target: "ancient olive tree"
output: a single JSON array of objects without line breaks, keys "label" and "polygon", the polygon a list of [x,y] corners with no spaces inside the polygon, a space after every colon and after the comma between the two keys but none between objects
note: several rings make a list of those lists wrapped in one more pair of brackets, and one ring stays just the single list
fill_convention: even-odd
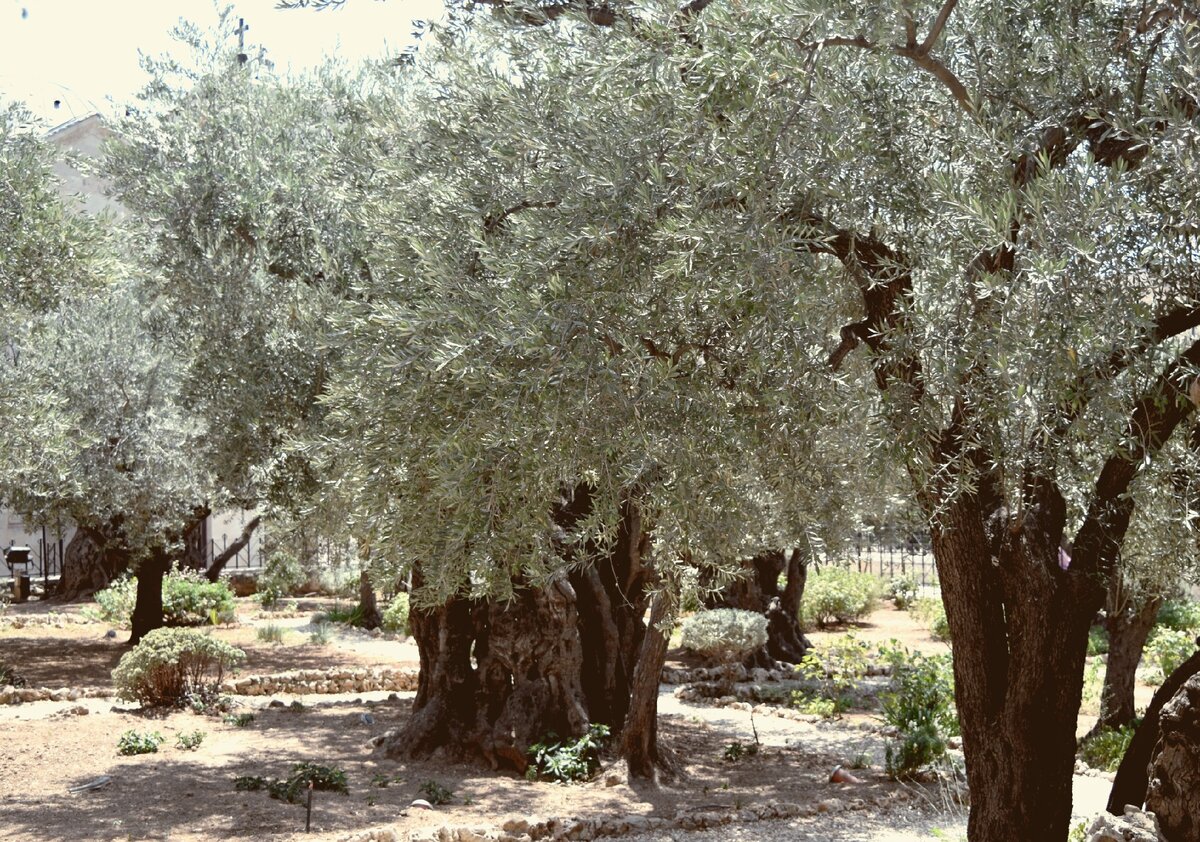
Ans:
[{"label": "ancient olive tree", "polygon": [[554,27],[528,29],[502,17],[436,28],[380,106],[380,184],[359,210],[372,244],[372,277],[360,282],[360,302],[335,323],[341,363],[329,389],[328,493],[355,500],[362,519],[377,525],[376,544],[414,583],[413,632],[421,652],[422,672],[413,719],[392,750],[422,754],[443,747],[523,768],[527,747],[548,732],[579,734],[593,721],[611,726],[634,773],[648,774],[658,758],[654,717],[658,678],[681,576],[687,568],[711,571],[719,585],[737,571],[737,559],[765,547],[795,544],[796,498],[812,500],[807,527],[816,528],[830,490],[808,466],[834,447],[817,432],[833,425],[823,402],[841,387],[825,375],[823,339],[834,324],[804,325],[794,320],[795,288],[776,260],[745,259],[745,232],[725,225],[724,187],[692,183],[687,174],[719,145],[678,94],[678,58],[570,17]]}]

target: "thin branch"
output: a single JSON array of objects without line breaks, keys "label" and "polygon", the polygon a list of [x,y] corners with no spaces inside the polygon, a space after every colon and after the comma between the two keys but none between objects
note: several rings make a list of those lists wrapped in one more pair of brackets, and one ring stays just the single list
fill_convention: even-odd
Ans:
[{"label": "thin branch", "polygon": [[936,43],[940,37],[957,3],[957,0],[947,0],[939,12],[926,37],[919,48],[920,53],[924,55],[928,53]]},{"label": "thin branch", "polygon": [[496,214],[488,214],[483,221],[483,226],[486,234],[493,234],[500,230],[509,217],[527,210],[536,209],[551,209],[557,207],[558,200],[536,201],[524,200]]}]

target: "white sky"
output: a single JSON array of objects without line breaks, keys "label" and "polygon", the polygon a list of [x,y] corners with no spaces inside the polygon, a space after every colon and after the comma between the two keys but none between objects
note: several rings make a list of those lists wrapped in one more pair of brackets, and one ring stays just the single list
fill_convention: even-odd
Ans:
[{"label": "white sky", "polygon": [[[181,17],[207,28],[216,24],[219,7],[211,0],[0,0],[0,100],[21,99],[52,126],[97,110],[106,112],[131,99],[147,79],[138,64],[138,50],[155,56],[174,48],[169,33]],[[279,70],[316,65],[327,54],[354,60],[398,51],[411,42],[411,19],[438,17],[442,9],[441,0],[348,0],[342,7],[320,11],[310,9],[276,10],[274,0],[235,0],[235,16],[245,17],[247,46],[264,46]],[[58,109],[53,108],[54,99],[62,101]]]}]

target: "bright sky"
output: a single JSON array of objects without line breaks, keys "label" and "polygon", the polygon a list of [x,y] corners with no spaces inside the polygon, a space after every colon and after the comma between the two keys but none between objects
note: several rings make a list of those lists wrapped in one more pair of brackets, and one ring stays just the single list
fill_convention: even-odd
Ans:
[{"label": "bright sky", "polygon": [[[133,98],[146,79],[138,63],[138,50],[155,56],[174,48],[169,33],[181,17],[208,28],[218,20],[218,6],[211,0],[0,0],[0,100],[21,99],[53,126],[96,110],[107,112]],[[354,60],[398,51],[411,42],[411,20],[440,16],[442,0],[347,0],[342,7],[318,11],[310,9],[282,10],[275,8],[276,0],[235,0],[235,15],[246,19],[248,46],[264,46],[279,70],[317,65],[326,54]]]}]

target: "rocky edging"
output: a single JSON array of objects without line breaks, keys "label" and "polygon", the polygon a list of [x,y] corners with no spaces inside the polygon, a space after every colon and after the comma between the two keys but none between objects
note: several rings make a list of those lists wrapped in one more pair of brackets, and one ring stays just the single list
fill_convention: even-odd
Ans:
[{"label": "rocky edging", "polygon": [[808,804],[774,803],[747,807],[727,812],[710,807],[691,811],[682,811],[672,818],[631,815],[618,818],[564,819],[508,818],[498,828],[452,825],[405,832],[394,828],[377,828],[353,833],[341,838],[339,842],[536,842],[565,842],[669,830],[698,830],[759,821],[798,818],[843,812],[877,809],[885,802],[909,800],[912,796],[904,790],[894,790],[885,796],[868,801],[862,798],[842,799],[832,797]]},{"label": "rocky edging", "polygon": [[391,691],[395,692],[416,691],[418,683],[418,671],[414,669],[391,669],[383,668],[343,669],[336,668],[327,670],[304,670],[268,675],[254,675],[228,680],[221,685],[221,692],[233,695],[250,696],[266,696],[283,693],[296,695],[310,694],[358,693],[376,691]]},{"label": "rocky edging", "polygon": [[106,688],[56,688],[40,687],[36,688],[24,687],[19,688],[10,685],[0,688],[0,705],[14,705],[28,702],[45,701],[75,701],[81,698],[108,698],[113,696],[113,690]]}]

